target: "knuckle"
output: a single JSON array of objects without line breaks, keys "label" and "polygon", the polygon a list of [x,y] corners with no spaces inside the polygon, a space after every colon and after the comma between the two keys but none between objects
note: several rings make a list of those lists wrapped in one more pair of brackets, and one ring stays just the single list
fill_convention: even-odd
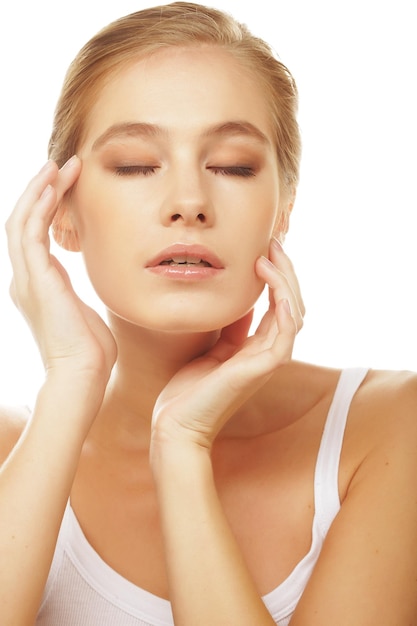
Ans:
[{"label": "knuckle", "polygon": [[295,274],[295,270],[294,265],[292,261],[288,255],[286,255],[286,260],[288,267],[289,270],[294,274]]},{"label": "knuckle", "polygon": [[14,218],[14,214],[12,213],[5,222],[4,227],[5,230],[7,235],[10,236],[14,228],[15,222]]},{"label": "knuckle", "polygon": [[12,301],[17,308],[22,312],[28,309],[30,305],[34,299],[33,294],[30,293],[30,289],[28,280],[26,286],[22,280],[19,281],[24,284],[19,284],[15,277],[13,277],[9,286],[9,294]]},{"label": "knuckle", "polygon": [[9,294],[11,299],[16,306],[17,304],[17,295],[15,283],[14,279],[13,279],[10,284],[9,289]]}]

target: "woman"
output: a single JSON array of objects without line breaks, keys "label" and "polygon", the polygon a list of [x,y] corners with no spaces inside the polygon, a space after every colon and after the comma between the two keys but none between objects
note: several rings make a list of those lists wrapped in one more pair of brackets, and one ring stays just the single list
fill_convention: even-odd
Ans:
[{"label": "woman", "polygon": [[[109,26],[86,45],[70,68],[56,112],[48,162],[27,186],[7,224],[14,275],[11,295],[31,326],[45,365],[46,378],[31,417],[4,410],[1,423],[1,596],[3,624],[104,625],[290,625],[417,624],[416,382],[415,375],[358,370],[338,371],[290,361],[295,334],[301,328],[304,309],[296,277],[282,246],[298,181],[299,137],[295,116],[297,96],[293,78],[265,45],[220,11],[181,2],[132,14]],[[108,310],[108,324],[78,299],[62,266],[49,253],[48,229],[52,223],[55,239],[68,250],[81,250],[93,285]],[[247,338],[252,308],[266,282],[271,304],[254,336]]]}]

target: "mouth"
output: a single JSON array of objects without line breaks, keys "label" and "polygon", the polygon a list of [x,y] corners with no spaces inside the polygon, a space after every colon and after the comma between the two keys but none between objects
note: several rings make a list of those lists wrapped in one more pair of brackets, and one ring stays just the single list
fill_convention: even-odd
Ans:
[{"label": "mouth", "polygon": [[185,255],[187,256],[176,256],[172,258],[161,261],[158,265],[181,266],[204,267],[213,267],[210,262],[209,262],[204,259],[196,257]]},{"label": "mouth", "polygon": [[191,244],[182,244],[178,243],[171,246],[163,250],[146,263],[146,267],[151,268],[155,268],[161,266],[196,269],[201,268],[209,268],[217,270],[224,269],[223,263],[214,252],[203,246]]}]

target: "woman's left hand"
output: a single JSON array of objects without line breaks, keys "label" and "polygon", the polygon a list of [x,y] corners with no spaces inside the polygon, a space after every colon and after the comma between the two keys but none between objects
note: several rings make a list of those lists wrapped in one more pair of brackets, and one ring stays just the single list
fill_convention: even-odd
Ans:
[{"label": "woman's left hand", "polygon": [[270,305],[253,336],[247,337],[252,318],[252,312],[222,330],[219,340],[205,355],[190,362],[173,377],[160,394],[154,408],[152,423],[152,441],[162,443],[167,442],[190,443],[210,449],[217,434],[238,408],[258,389],[264,384],[277,368],[290,360],[296,335],[303,325],[304,307],[297,279],[291,263],[278,241],[273,240],[270,247],[270,260],[262,257],[256,261],[256,274],[269,285]]}]

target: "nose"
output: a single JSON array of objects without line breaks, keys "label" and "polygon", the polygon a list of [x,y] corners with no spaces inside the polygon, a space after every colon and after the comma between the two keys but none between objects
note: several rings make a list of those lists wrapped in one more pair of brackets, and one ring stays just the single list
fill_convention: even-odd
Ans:
[{"label": "nose", "polygon": [[190,168],[183,169],[178,169],[170,174],[170,181],[167,187],[166,199],[162,209],[162,222],[167,226],[171,226],[174,224],[190,227],[208,227],[213,225],[214,221],[214,212],[211,206],[208,190],[204,182],[204,173],[196,169],[190,172]]}]

